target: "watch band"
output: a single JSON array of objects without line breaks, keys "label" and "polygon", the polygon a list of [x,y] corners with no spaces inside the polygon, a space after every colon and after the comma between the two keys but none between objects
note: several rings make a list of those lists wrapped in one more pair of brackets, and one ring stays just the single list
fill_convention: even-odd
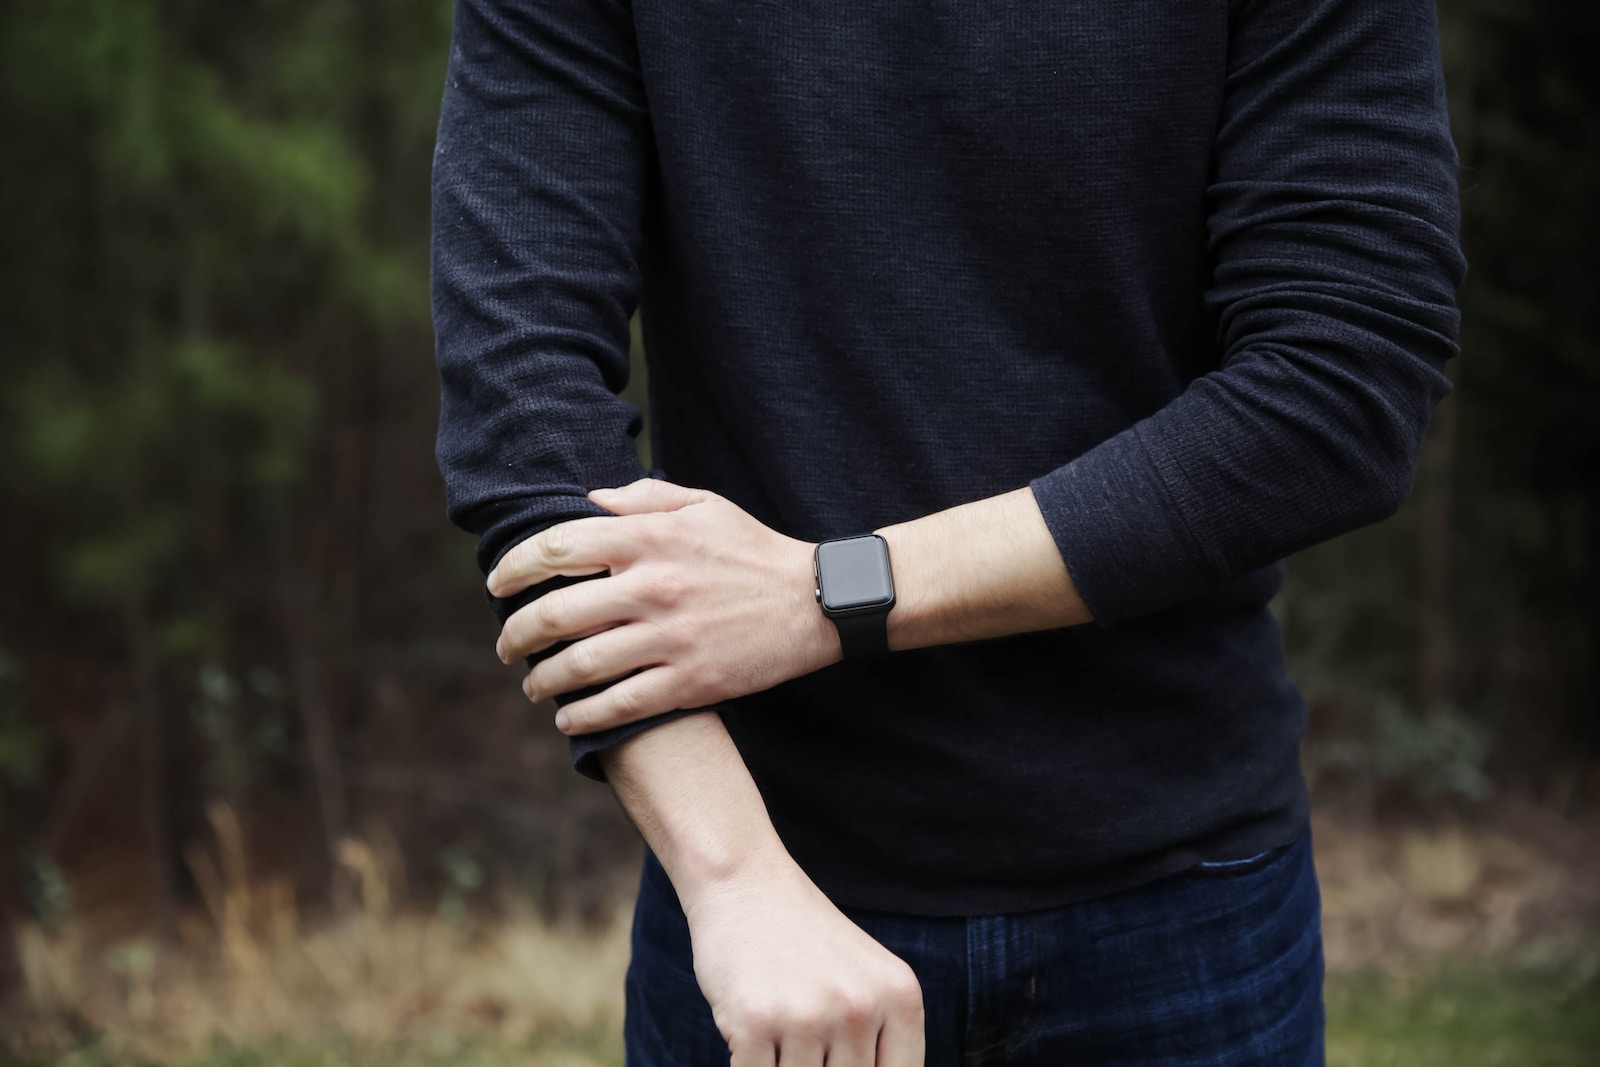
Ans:
[{"label": "watch band", "polygon": [[846,661],[883,659],[889,655],[887,624],[888,610],[857,615],[831,617],[839,633],[843,656]]}]

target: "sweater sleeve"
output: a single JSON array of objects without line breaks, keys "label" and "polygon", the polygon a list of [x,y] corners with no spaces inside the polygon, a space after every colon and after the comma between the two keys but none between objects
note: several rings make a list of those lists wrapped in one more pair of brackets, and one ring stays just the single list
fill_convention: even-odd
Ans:
[{"label": "sweater sleeve", "polygon": [[[590,488],[623,485],[643,475],[634,442],[640,413],[618,396],[628,376],[629,321],[640,294],[643,202],[653,152],[629,4],[618,0],[458,0],[433,167],[432,302],[442,397],[437,449],[451,520],[479,537],[478,562],[485,575],[517,542],[563,520],[606,513],[585,498]],[[599,777],[595,752],[656,723],[659,719],[573,740],[573,754],[580,771]],[[501,621],[553,585],[549,582],[515,598],[490,601]]]},{"label": "sweater sleeve", "polygon": [[1216,325],[1220,362],[1162,409],[1033,483],[1036,499],[1082,596],[1099,623],[1106,626],[1192,599],[1240,574],[1395,512],[1407,495],[1430,414],[1449,388],[1443,365],[1455,352],[1455,291],[1465,269],[1458,242],[1457,157],[1450,136],[1432,0],[1236,0],[1231,10],[1228,66],[1207,203],[1212,275],[1205,301]]}]

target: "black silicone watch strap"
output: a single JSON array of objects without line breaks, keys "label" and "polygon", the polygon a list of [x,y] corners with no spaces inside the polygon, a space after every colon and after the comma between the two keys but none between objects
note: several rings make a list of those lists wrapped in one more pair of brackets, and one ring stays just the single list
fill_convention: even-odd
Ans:
[{"label": "black silicone watch strap", "polygon": [[887,628],[888,610],[865,614],[831,618],[838,630],[844,659],[848,661],[883,659],[889,655]]}]

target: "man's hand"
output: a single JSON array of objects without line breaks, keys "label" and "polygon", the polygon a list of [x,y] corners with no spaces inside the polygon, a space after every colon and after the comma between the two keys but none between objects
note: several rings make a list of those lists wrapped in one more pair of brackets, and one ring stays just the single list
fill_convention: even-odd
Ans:
[{"label": "man's hand", "polygon": [[668,873],[689,922],[696,978],[733,1055],[734,1067],[805,1067],[922,1067],[925,1041],[921,990],[911,968],[849,921],[796,865],[775,832],[760,795],[719,716],[705,712],[672,721],[603,750],[600,759],[618,798]]},{"label": "man's hand", "polygon": [[757,859],[736,877],[707,888],[680,892],[690,927],[696,977],[732,1054],[732,1067],[812,1067],[921,1067],[924,1061],[924,1013],[920,986],[911,968],[847,919],[779,848],[770,861]]},{"label": "man's hand", "polygon": [[594,491],[590,498],[615,515],[563,522],[513,547],[488,578],[489,592],[503,598],[556,575],[609,575],[549,592],[516,613],[505,623],[496,652],[506,664],[565,640],[573,644],[535,666],[523,684],[531,701],[611,681],[602,692],[568,704],[557,715],[557,727],[569,734],[583,734],[675,710],[703,707],[758,691],[825,666],[840,657],[837,633],[813,601],[813,545],[773,532],[721,496],[646,478],[619,489]]}]

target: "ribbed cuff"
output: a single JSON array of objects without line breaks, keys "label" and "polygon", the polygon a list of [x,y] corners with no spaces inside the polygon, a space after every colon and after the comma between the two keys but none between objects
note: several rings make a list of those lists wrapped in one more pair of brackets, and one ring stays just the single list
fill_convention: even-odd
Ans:
[{"label": "ribbed cuff", "polygon": [[1030,483],[1035,498],[1080,596],[1099,625],[1109,626],[1196,598],[1215,582],[1214,575],[1135,428],[1130,428],[1076,459]]}]

